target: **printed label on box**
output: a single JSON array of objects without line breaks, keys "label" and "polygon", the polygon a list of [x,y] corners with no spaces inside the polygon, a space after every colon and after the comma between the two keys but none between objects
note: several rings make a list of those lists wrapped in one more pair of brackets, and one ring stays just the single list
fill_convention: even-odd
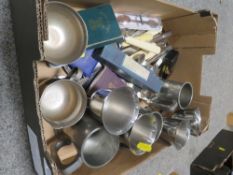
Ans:
[{"label": "printed label on box", "polygon": [[147,80],[149,76],[150,72],[145,68],[135,61],[130,57],[126,56],[123,62],[122,66],[123,66],[129,70],[145,80]]}]

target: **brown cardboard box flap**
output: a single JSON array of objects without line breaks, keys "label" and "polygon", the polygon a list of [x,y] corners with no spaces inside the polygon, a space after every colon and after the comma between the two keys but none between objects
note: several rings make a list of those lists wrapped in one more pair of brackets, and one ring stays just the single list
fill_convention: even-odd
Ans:
[{"label": "brown cardboard box flap", "polygon": [[188,48],[190,49],[178,49],[180,54],[179,57],[179,58],[175,66],[174,71],[170,78],[170,79],[175,80],[179,82],[183,82],[188,81],[192,83],[194,91],[194,99],[199,98],[200,94],[201,81],[202,67],[202,62],[203,52],[206,50],[200,49],[194,49]]},{"label": "brown cardboard box flap", "polygon": [[43,123],[43,127],[46,132],[44,132],[45,141],[48,142],[55,136],[55,134],[54,130],[50,124],[43,119],[42,118]]},{"label": "brown cardboard box flap", "polygon": [[227,117],[227,121],[226,121],[228,126],[232,128],[233,126],[233,113],[231,112],[229,113],[228,113]]},{"label": "brown cardboard box flap", "polygon": [[[195,34],[197,35],[200,34],[215,34],[217,29],[216,23],[217,23],[215,16],[210,13],[209,16],[201,16],[201,14],[197,12],[190,15],[184,16],[178,18],[168,19],[164,21],[164,24],[165,28],[172,28],[172,32],[176,35],[183,35],[181,36]],[[216,43],[211,43],[214,44]]]},{"label": "brown cardboard box flap", "polygon": [[93,6],[104,3],[111,3],[112,7],[113,7],[114,11],[126,13],[131,14],[140,14],[154,16],[161,16],[163,20],[164,19],[175,18],[177,17],[189,15],[193,13],[193,12],[187,9],[181,8],[177,6],[167,2],[163,0],[143,0],[145,1],[137,0],[127,0],[129,1],[121,0],[94,0],[96,1],[90,0],[59,0],[61,1],[69,4],[75,8]]},{"label": "brown cardboard box flap", "polygon": [[213,54],[215,53],[216,43],[217,21],[216,16],[210,13],[209,16],[202,16],[198,13],[194,13],[194,14],[164,21],[164,27],[166,31],[172,31],[172,32],[174,36],[170,39],[170,43],[173,47],[181,49],[185,49],[192,48],[200,49],[203,51],[202,54]]}]

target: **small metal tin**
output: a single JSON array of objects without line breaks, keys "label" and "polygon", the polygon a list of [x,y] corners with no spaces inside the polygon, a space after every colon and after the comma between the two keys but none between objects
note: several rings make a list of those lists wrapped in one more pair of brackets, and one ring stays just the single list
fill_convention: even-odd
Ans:
[{"label": "small metal tin", "polygon": [[61,65],[68,64],[72,62],[81,57],[85,50],[87,45],[88,39],[88,34],[86,26],[80,15],[77,13],[69,6],[64,3],[53,1],[46,4],[47,9],[48,31],[48,40],[44,42],[44,50],[45,60],[55,65]]}]

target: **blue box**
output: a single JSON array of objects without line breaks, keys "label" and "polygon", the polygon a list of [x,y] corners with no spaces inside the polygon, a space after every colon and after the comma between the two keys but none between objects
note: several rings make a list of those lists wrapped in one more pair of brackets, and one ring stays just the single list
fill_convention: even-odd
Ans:
[{"label": "blue box", "polygon": [[147,69],[141,65],[131,58],[126,55],[118,48],[117,44],[111,44],[106,46],[102,49],[96,49],[93,54],[93,58],[97,59],[98,61],[103,63],[106,64],[120,76],[128,81],[133,83],[137,86],[141,88],[144,88],[149,89],[155,92],[159,92],[163,84],[163,81],[151,70]]}]

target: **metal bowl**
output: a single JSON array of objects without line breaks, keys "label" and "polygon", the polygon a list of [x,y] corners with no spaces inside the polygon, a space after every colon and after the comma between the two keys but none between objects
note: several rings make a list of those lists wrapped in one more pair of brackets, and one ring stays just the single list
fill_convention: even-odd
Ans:
[{"label": "metal bowl", "polygon": [[54,1],[47,3],[47,8],[48,30],[48,40],[44,42],[44,51],[45,59],[49,62],[56,65],[62,65],[70,63],[79,58],[85,51],[88,40],[88,34],[86,26],[83,20],[79,14],[74,11],[71,7],[63,3]]},{"label": "metal bowl", "polygon": [[133,154],[139,156],[144,154],[146,152],[145,151],[138,148],[138,144],[141,143],[149,145],[151,145],[156,141],[157,141],[162,131],[163,124],[163,120],[162,115],[158,112],[155,112],[151,113],[146,113],[141,115],[140,117],[134,124],[131,131],[129,132],[128,139],[130,149]]},{"label": "metal bowl", "polygon": [[40,101],[40,108],[42,115],[46,121],[48,121],[54,128],[59,129],[71,126],[78,122],[82,117],[86,109],[87,103],[87,97],[85,91],[82,86],[70,80],[59,80],[54,82],[45,88],[41,96]]}]

